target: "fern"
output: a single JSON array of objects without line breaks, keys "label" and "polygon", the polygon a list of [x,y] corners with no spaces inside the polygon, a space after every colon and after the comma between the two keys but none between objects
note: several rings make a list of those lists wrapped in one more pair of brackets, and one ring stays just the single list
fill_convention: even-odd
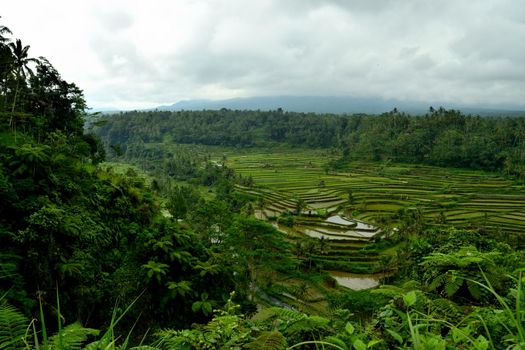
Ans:
[{"label": "fern", "polygon": [[296,320],[289,324],[284,331],[285,334],[290,335],[299,335],[305,333],[311,333],[314,331],[318,331],[327,329],[329,324],[329,320],[323,317],[317,316],[308,316],[304,315],[301,319]]},{"label": "fern", "polygon": [[445,291],[449,297],[450,297],[454,296],[464,283],[464,279],[461,275],[456,273],[456,271],[452,270],[447,273],[447,278],[445,282]]},{"label": "fern", "polygon": [[406,291],[416,290],[420,290],[422,287],[420,282],[419,281],[411,280],[406,280],[402,285],[402,289]]},{"label": "fern", "polygon": [[261,322],[266,322],[271,319],[278,319],[284,321],[283,327],[282,329],[284,334],[293,336],[316,331],[324,330],[328,328],[329,320],[325,318],[317,316],[311,316],[295,311],[276,307],[272,307],[263,310],[254,316],[253,320]]},{"label": "fern", "polygon": [[153,345],[158,349],[164,349],[168,350],[173,349],[187,349],[198,348],[199,345],[201,349],[211,349],[215,348],[211,344],[214,340],[205,337],[204,333],[200,329],[184,330],[178,331],[170,329],[165,329],[156,333],[157,340]]},{"label": "fern", "polygon": [[462,311],[458,305],[452,301],[448,299],[443,298],[439,298],[432,301],[433,313],[435,314],[435,318],[449,320],[457,320],[462,316]]},{"label": "fern", "polygon": [[28,322],[27,318],[15,308],[7,304],[0,304],[0,350],[17,350],[25,347],[25,338]]},{"label": "fern", "polygon": [[466,280],[466,284],[471,295],[477,300],[481,300],[485,295],[486,294],[484,290],[478,285],[469,280]]},{"label": "fern", "polygon": [[78,322],[67,326],[63,328],[59,334],[50,337],[49,341],[51,349],[72,350],[77,350],[81,349],[82,345],[87,339],[91,335],[95,336],[99,334],[98,330],[82,327]]},{"label": "fern", "polygon": [[266,331],[261,333],[255,340],[249,343],[245,346],[247,349],[260,350],[279,350],[287,348],[287,343],[286,339],[280,332],[276,331]]},{"label": "fern", "polygon": [[428,290],[431,291],[433,291],[440,287],[440,286],[446,282],[446,276],[445,274],[441,274],[441,275],[436,276],[430,283],[428,286]]}]

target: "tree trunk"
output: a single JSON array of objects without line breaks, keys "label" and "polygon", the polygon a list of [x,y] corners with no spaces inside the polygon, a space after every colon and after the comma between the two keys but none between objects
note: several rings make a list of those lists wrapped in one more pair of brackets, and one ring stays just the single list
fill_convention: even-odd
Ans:
[{"label": "tree trunk", "polygon": [[11,112],[11,116],[9,124],[9,126],[12,126],[14,117],[14,113],[16,105],[18,95],[19,87],[20,77],[21,76],[17,75],[17,81],[15,91],[15,95],[13,101]]},{"label": "tree trunk", "polygon": [[14,117],[14,113],[16,105],[19,89],[20,78],[20,74],[17,74],[17,81],[15,90],[15,94],[11,111],[11,116],[9,124],[10,128],[12,126],[14,130],[14,141],[16,145],[17,136],[16,138],[16,121]]}]

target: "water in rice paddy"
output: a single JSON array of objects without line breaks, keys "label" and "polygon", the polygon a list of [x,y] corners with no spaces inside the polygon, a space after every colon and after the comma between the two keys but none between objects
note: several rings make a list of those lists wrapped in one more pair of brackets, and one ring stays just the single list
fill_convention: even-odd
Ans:
[{"label": "water in rice paddy", "polygon": [[340,271],[327,271],[337,282],[341,286],[354,290],[360,290],[373,288],[378,286],[381,281],[379,280],[385,276],[382,274],[359,274],[351,273]]}]

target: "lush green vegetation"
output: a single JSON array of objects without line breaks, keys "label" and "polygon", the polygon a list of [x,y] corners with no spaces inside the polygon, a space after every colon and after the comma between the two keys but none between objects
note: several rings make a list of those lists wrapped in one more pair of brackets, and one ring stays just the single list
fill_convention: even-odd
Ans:
[{"label": "lush green vegetation", "polygon": [[[66,82],[45,58],[33,59],[28,46],[9,39],[10,29],[0,28],[0,349],[294,349],[455,349],[519,349],[525,346],[523,222],[525,199],[520,178],[522,166],[521,119],[483,119],[445,110],[430,111],[426,117],[411,117],[395,112],[377,117],[229,111],[165,113],[156,112],[130,113],[102,118],[86,115],[83,93],[75,84]],[[382,278],[379,288],[354,290],[341,287],[338,278],[366,279],[364,275],[350,275],[343,272],[376,273],[369,278]],[[272,150],[228,148],[223,146],[272,146]],[[485,169],[438,168],[427,163]],[[106,147],[93,134],[100,135]]]},{"label": "lush green vegetation", "polygon": [[343,153],[343,159],[376,160],[392,160],[398,162],[421,163],[451,167],[463,167],[498,171],[523,176],[525,138],[523,139],[525,124],[522,118],[482,118],[478,116],[466,116],[458,111],[431,108],[425,116],[412,116],[395,111],[378,116],[356,115],[347,116],[310,114],[275,111],[240,111],[222,110],[218,111],[144,112],[130,112],[113,115],[96,132],[107,144],[125,149],[132,146],[135,153],[146,152],[141,143],[156,143],[165,142],[243,147],[282,145],[323,148],[336,147]]},{"label": "lush green vegetation", "polygon": [[[236,216],[232,207],[239,204],[228,192],[230,184],[229,174],[215,166],[199,170],[199,176],[207,186],[217,186],[217,197],[208,201],[198,198],[191,204],[197,225],[171,219],[161,212],[161,200],[157,195],[158,183],[148,183],[132,171],[122,174],[98,163],[104,158],[104,150],[94,136],[84,133],[83,122],[85,104],[81,90],[73,84],[66,82],[47,60],[30,58],[29,47],[17,42],[3,43],[0,48],[5,59],[1,76],[0,189],[1,194],[0,213],[0,291],[2,299],[28,316],[37,314],[40,305],[46,319],[57,315],[56,292],[60,292],[61,318],[67,322],[77,321],[84,325],[103,326],[109,322],[115,305],[127,305],[140,295],[139,299],[129,313],[129,322],[133,322],[140,314],[148,313],[141,320],[139,329],[144,332],[148,327],[171,326],[176,327],[189,326],[192,322],[206,320],[213,304],[222,302],[232,290],[237,289],[237,302],[245,303],[247,291],[243,277],[233,278],[234,274],[244,275],[250,260],[226,263],[226,253],[219,255],[223,245],[210,246],[207,235],[223,233],[215,230],[215,225],[222,219],[224,231],[241,234],[241,224],[249,225],[245,219]],[[183,191],[185,197],[191,192]]]}]

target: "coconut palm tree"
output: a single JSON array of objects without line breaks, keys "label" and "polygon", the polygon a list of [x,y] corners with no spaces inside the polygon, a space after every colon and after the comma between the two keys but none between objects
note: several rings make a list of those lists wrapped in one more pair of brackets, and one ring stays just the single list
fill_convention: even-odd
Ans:
[{"label": "coconut palm tree", "polygon": [[11,114],[10,125],[12,125],[13,117],[20,88],[20,83],[23,79],[25,81],[27,74],[33,75],[33,72],[29,66],[30,63],[38,63],[39,61],[34,58],[30,58],[28,55],[29,45],[25,46],[24,47],[20,39],[16,39],[16,42],[12,42],[8,44],[12,52],[13,56],[13,68],[15,76],[16,82],[15,93],[13,101],[11,110]]},{"label": "coconut palm tree", "polygon": [[6,98],[5,98],[7,90],[7,83],[6,85],[8,75],[10,72],[10,68],[12,60],[11,58],[12,56],[11,52],[9,48],[6,44],[10,40],[4,35],[13,33],[6,26],[0,25],[0,72],[1,76],[0,80],[0,84],[3,85],[2,90],[3,94],[2,99],[2,107],[5,108]]},{"label": "coconut palm tree", "polygon": [[[9,41],[10,40],[3,35],[8,34],[12,35],[12,34],[11,30],[7,27],[2,25],[0,25],[0,45],[5,43]],[[1,15],[0,17],[1,19]]]}]

